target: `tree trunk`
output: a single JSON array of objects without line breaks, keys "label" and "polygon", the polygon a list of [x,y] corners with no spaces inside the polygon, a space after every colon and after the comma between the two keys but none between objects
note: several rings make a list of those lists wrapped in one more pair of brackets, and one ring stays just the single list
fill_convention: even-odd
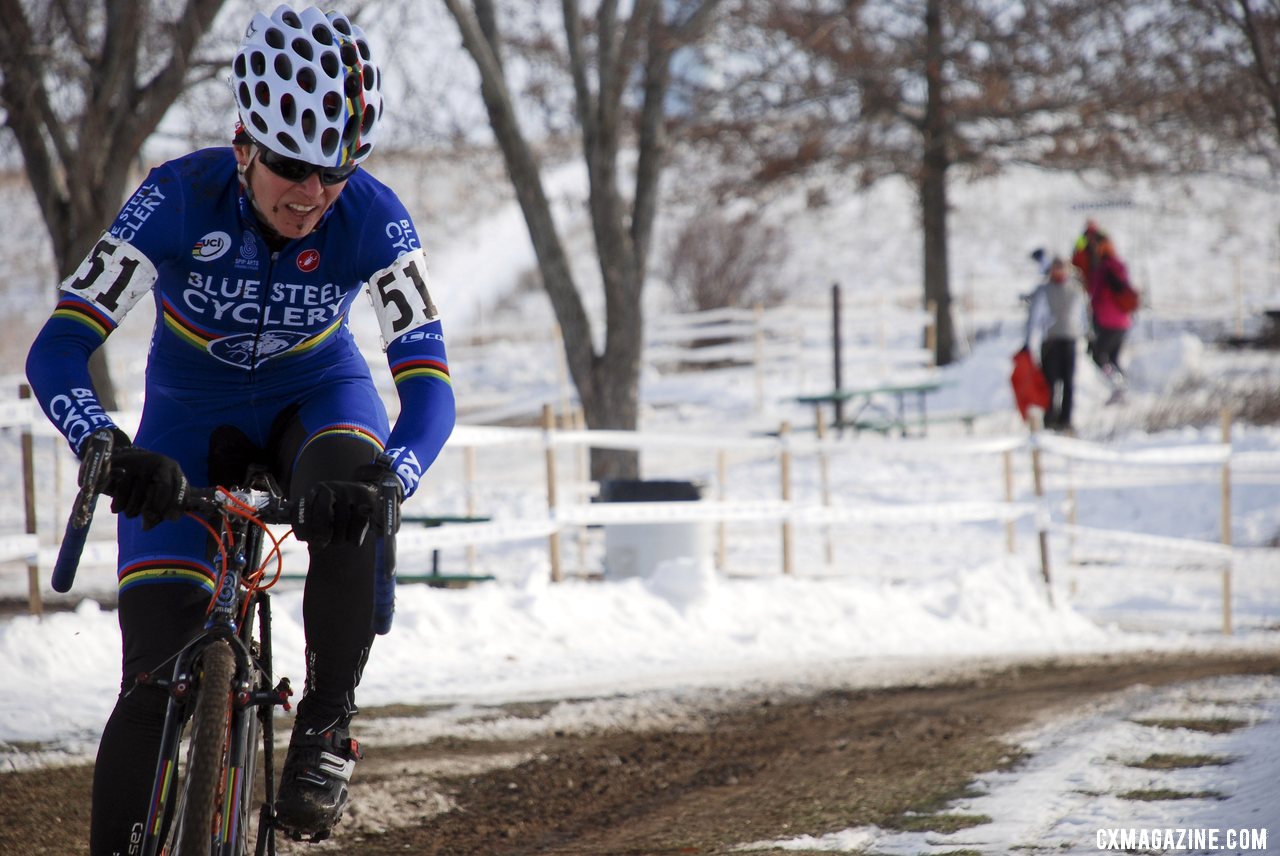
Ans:
[{"label": "tree trunk", "polygon": [[[528,229],[544,287],[561,328],[569,373],[580,399],[588,427],[635,430],[637,406],[624,400],[628,389],[638,390],[638,368],[634,381],[619,377],[627,368],[615,355],[626,352],[614,338],[622,335],[613,325],[607,330],[605,354],[597,356],[592,345],[591,324],[577,286],[541,180],[540,164],[523,135],[502,67],[496,14],[488,0],[476,0],[474,14],[459,0],[443,0],[459,27],[464,47],[480,72],[482,97],[492,129]],[[595,450],[592,455],[592,478],[633,476],[638,469],[636,453]],[[610,316],[615,312],[616,292],[606,289]]]},{"label": "tree trunk", "polygon": [[947,365],[953,360],[954,330],[951,317],[947,231],[948,210],[947,193],[947,171],[951,163],[947,143],[948,123],[943,65],[942,0],[929,0],[926,12],[926,70],[927,100],[926,111],[922,126],[924,148],[919,183],[923,238],[923,265],[925,306],[936,306],[936,340],[935,361],[937,365]]},{"label": "tree trunk", "polygon": [[[12,132],[50,237],[60,279],[77,267],[122,204],[130,166],[173,102],[186,88],[193,53],[225,0],[188,0],[166,18],[145,3],[65,4],[24,4],[15,0],[0,0],[0,16],[6,24],[0,43],[0,104],[4,107],[6,127]],[[100,402],[106,409],[119,409],[102,347],[90,359],[89,368]],[[163,62],[141,49],[154,44],[159,33],[163,33]],[[69,34],[73,48],[54,47],[54,34]]]},{"label": "tree trunk", "polygon": [[[604,351],[595,353],[590,322],[551,214],[536,160],[521,131],[503,69],[497,17],[491,0],[473,0],[470,10],[462,0],[442,0],[461,30],[463,44],[480,72],[482,98],[531,236],[543,282],[562,332],[568,367],[590,428],[632,431],[638,427],[639,389],[643,342],[642,296],[665,143],[662,127],[673,50],[704,31],[719,0],[707,0],[687,10],[686,18],[669,26],[660,0],[635,0],[625,21],[618,18],[617,0],[604,0],[598,7],[591,37],[586,34],[577,0],[562,0],[565,42],[589,183],[588,203],[605,301]],[[638,165],[630,207],[620,189],[619,150],[626,110],[623,97],[638,64],[643,69],[642,100],[638,122]],[[591,474],[594,480],[639,477],[639,454],[633,450],[592,449]],[[596,56],[588,56],[587,46],[595,42]]]},{"label": "tree trunk", "polygon": [[[588,202],[598,265],[605,297],[604,348],[598,355],[594,349],[591,325],[551,214],[536,160],[521,131],[501,62],[498,20],[492,0],[442,0],[461,30],[463,44],[480,72],[482,98],[531,236],[543,281],[561,329],[568,366],[590,428],[632,431],[638,427],[639,389],[643,343],[642,299],[665,147],[663,127],[673,51],[703,34],[721,0],[706,0],[679,8],[684,18],[669,21],[667,5],[658,0],[634,0],[625,19],[618,18],[618,0],[601,0],[588,36],[577,0],[561,0],[566,51],[589,186]],[[629,206],[620,188],[619,149],[628,109],[624,96],[639,67],[642,101],[636,123],[638,153],[634,190]],[[640,456],[633,450],[592,449],[592,479],[637,478]]]}]

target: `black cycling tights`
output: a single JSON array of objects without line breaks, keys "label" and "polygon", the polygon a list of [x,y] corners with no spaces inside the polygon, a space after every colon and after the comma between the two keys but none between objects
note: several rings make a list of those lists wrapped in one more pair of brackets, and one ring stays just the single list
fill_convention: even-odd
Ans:
[{"label": "black cycling tights", "polygon": [[[123,690],[103,732],[94,774],[90,856],[124,856],[135,851],[146,817],[168,695],[153,687],[133,685],[141,670],[168,675],[173,654],[202,629],[209,597],[205,591],[182,583],[135,586],[120,594],[119,617],[123,642]],[[341,545],[312,550],[302,603],[307,649],[307,670],[304,697],[297,707],[299,718],[316,727],[355,713],[354,693],[372,641],[373,583],[373,538],[360,547]],[[303,451],[291,473],[289,468],[303,439],[300,425],[289,424],[278,434],[271,450],[258,450],[261,463],[269,464],[290,496],[296,498],[319,480],[350,479],[356,467],[371,461],[376,451],[364,440],[346,434],[328,434],[312,442]],[[276,663],[276,671],[288,673],[289,664]]]}]

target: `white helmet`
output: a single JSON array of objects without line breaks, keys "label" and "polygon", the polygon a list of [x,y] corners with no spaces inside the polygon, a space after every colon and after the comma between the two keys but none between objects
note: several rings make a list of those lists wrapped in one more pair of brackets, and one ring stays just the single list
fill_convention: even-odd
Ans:
[{"label": "white helmet", "polygon": [[338,12],[325,13],[313,6],[297,13],[289,5],[281,5],[268,17],[261,13],[254,14],[233,64],[231,81],[243,128],[258,143],[281,156],[299,159],[318,166],[338,167],[363,161],[370,153],[382,112],[381,71],[374,62],[363,31]]}]

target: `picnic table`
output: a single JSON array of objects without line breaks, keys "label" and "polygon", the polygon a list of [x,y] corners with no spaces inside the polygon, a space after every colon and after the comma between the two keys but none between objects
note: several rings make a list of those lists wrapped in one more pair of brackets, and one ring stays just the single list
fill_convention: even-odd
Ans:
[{"label": "picnic table", "polygon": [[[823,406],[832,406],[833,418],[830,423],[840,435],[845,427],[852,427],[855,431],[874,430],[884,433],[897,429],[904,437],[909,436],[909,428],[914,425],[923,437],[929,421],[927,397],[947,385],[943,381],[930,379],[912,382],[879,384],[794,397],[798,403],[814,405],[816,418],[821,422]],[[908,399],[914,399],[917,411],[913,417],[908,415]],[[973,417],[961,414],[961,418],[971,425]]]},{"label": "picnic table", "polygon": [[[440,549],[433,549],[431,557],[431,571],[427,574],[398,574],[398,579],[402,582],[421,582],[437,588],[450,588],[464,586],[474,582],[493,581],[493,575],[445,574],[440,572]],[[430,528],[452,523],[476,523],[489,522],[492,518],[485,516],[460,515],[456,516],[444,515],[403,515],[401,519],[402,524],[414,524]]]}]

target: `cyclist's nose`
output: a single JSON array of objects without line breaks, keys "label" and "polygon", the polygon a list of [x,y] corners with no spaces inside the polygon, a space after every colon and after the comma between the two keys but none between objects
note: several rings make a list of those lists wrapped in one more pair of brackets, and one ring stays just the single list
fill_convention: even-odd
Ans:
[{"label": "cyclist's nose", "polygon": [[320,180],[318,172],[313,171],[303,180],[296,185],[307,194],[313,197],[321,197],[324,193],[324,186]]}]

